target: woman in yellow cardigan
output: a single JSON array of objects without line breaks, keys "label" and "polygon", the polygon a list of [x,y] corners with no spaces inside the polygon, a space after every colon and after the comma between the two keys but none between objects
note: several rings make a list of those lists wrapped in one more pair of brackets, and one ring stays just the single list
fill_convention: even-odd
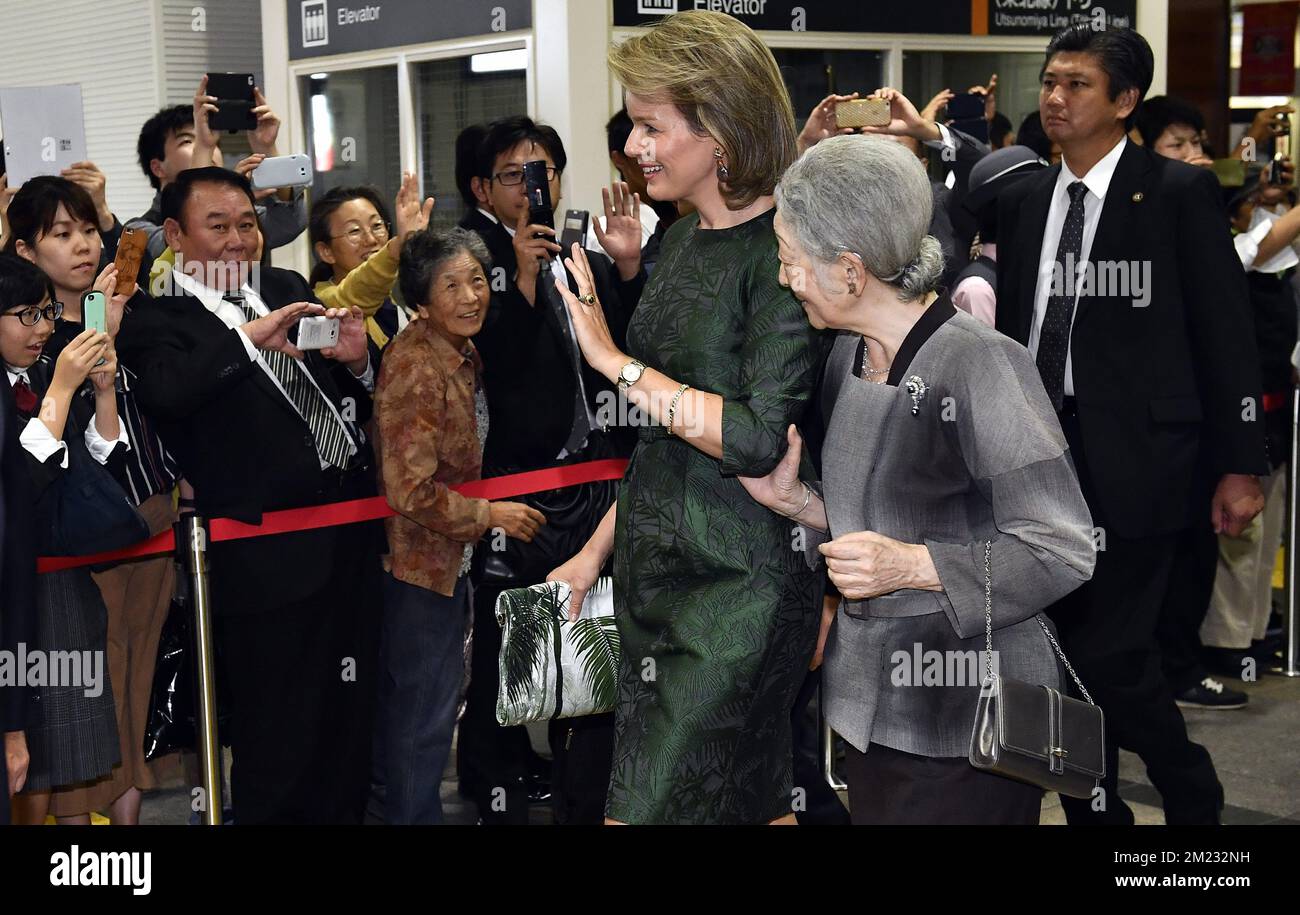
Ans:
[{"label": "woman in yellow cardigan", "polygon": [[396,232],[376,189],[366,186],[333,188],[313,204],[309,224],[309,237],[318,262],[310,277],[314,293],[327,308],[359,307],[366,316],[366,325],[374,358],[410,320],[410,313],[394,300],[400,248],[408,233],[425,230],[435,202],[432,196],[421,203],[415,175],[406,172],[395,201]]}]

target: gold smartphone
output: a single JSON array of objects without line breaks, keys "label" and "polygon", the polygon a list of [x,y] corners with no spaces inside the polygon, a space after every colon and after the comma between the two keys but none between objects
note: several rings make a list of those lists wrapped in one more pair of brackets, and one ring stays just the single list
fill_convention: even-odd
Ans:
[{"label": "gold smartphone", "polygon": [[867,98],[838,103],[835,108],[837,127],[842,128],[854,128],[866,126],[884,126],[890,122],[890,105],[888,99],[876,98]]},{"label": "gold smartphone", "polygon": [[147,237],[144,231],[125,227],[121,234],[115,259],[117,270],[117,294],[121,294],[137,281],[137,277],[147,244]]}]

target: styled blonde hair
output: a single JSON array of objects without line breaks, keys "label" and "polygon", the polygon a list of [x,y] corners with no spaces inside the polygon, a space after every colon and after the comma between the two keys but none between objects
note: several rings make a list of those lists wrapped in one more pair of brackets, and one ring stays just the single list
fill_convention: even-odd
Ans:
[{"label": "styled blonde hair", "polygon": [[608,60],[611,70],[626,90],[649,98],[664,99],[676,106],[696,135],[714,137],[723,148],[730,177],[720,189],[729,209],[743,209],[761,196],[771,195],[780,176],[796,157],[796,130],[791,102],[773,55],[749,27],[729,15],[707,11],[689,11],[670,15],[646,31],[609,50]]}]

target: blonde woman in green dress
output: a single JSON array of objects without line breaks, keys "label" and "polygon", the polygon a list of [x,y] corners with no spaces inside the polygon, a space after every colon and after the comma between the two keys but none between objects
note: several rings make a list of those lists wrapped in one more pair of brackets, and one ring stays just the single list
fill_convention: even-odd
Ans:
[{"label": "blonde woman in green dress", "polygon": [[[548,576],[574,586],[573,614],[611,553],[614,560],[614,604],[621,645],[614,758],[606,814],[609,823],[793,823],[790,710],[814,648],[820,615],[819,582],[794,546],[794,522],[752,502],[737,477],[766,475],[784,452],[787,426],[802,421],[825,349],[794,296],[777,281],[773,190],[796,153],[796,133],[789,99],[772,55],[747,27],[722,13],[678,13],[611,51],[610,66],[623,87],[634,128],[624,152],[641,163],[652,198],[690,203],[696,212],[672,225],[628,330],[626,353],[615,346],[596,298],[585,256],[576,245],[565,263],[578,282],[578,297],[559,283],[585,358],[648,416],[615,503],[583,551]],[[622,200],[615,218],[636,222],[640,200]]]}]

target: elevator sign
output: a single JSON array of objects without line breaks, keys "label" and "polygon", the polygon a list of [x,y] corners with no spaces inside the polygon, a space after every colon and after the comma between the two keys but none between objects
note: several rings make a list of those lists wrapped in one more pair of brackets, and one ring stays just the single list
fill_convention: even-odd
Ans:
[{"label": "elevator sign", "polygon": [[425,0],[381,0],[377,3],[359,0],[291,0],[287,5],[290,60],[427,43],[446,39],[499,33],[532,28],[531,0],[494,0],[490,3],[450,3]]},{"label": "elevator sign", "polygon": [[614,26],[648,26],[670,14],[692,10],[707,10],[731,15],[756,30],[849,33],[899,33],[1048,36],[1068,25],[1105,23],[1111,26],[1135,26],[1137,0],[925,0],[919,3],[892,3],[880,2],[836,3],[813,0],[612,0]]}]

